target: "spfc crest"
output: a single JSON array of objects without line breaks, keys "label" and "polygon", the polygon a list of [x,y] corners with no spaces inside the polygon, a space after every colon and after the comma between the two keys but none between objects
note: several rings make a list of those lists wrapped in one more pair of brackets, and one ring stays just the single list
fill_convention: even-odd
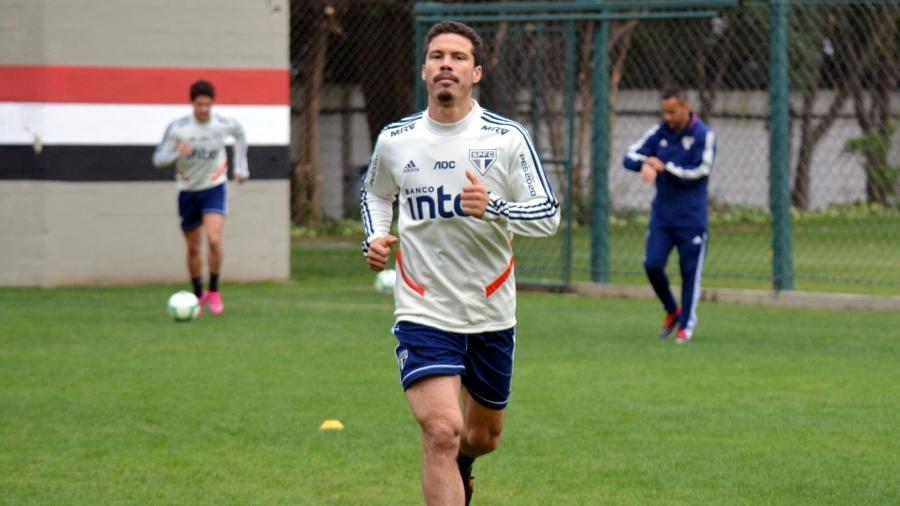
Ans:
[{"label": "spfc crest", "polygon": [[469,149],[469,160],[483,177],[489,169],[497,159],[497,149]]}]

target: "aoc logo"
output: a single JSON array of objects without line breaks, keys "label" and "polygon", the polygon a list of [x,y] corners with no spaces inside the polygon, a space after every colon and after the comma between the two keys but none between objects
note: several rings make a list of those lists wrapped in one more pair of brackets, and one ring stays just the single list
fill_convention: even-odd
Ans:
[{"label": "aoc logo", "polygon": [[443,186],[439,186],[435,191],[433,187],[422,187],[406,189],[405,194],[411,218],[416,221],[441,218],[448,219],[456,217],[466,217],[461,206],[461,195],[454,195],[446,193]]},{"label": "aoc logo", "polygon": [[456,161],[436,161],[433,167],[433,170],[450,170],[456,168]]},{"label": "aoc logo", "polygon": [[497,149],[469,149],[469,160],[482,176],[485,174],[497,159]]}]

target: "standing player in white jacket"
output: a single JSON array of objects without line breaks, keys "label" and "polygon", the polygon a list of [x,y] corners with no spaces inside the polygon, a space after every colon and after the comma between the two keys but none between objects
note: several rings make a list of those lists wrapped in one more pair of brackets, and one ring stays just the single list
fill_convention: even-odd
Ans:
[{"label": "standing player in white jacket", "polygon": [[[213,315],[220,315],[224,307],[219,291],[219,277],[223,260],[222,236],[227,209],[227,157],[225,142],[229,136],[234,138],[234,182],[240,183],[249,178],[247,159],[247,145],[243,129],[238,121],[211,113],[215,97],[215,89],[211,83],[201,80],[191,84],[190,92],[193,114],[175,120],[168,125],[163,140],[153,153],[153,164],[158,168],[166,168],[174,165],[176,183],[179,190],[179,212],[187,249],[187,266],[190,274],[194,292],[200,300],[201,311],[206,304]],[[209,282],[208,290],[204,292],[202,283],[203,263],[201,249],[204,229],[207,241]]]},{"label": "standing player in white jacket", "polygon": [[[512,235],[547,236],[554,234],[559,224],[558,204],[529,135],[524,126],[484,109],[472,98],[472,87],[482,79],[482,41],[475,31],[461,23],[446,20],[432,27],[426,37],[426,51],[422,74],[428,94],[428,109],[387,126],[379,136],[362,187],[361,212],[366,237],[364,248],[370,270],[382,271],[388,264],[395,245],[398,281],[395,287],[397,355],[401,382],[412,412],[423,432],[422,484],[427,505],[468,505],[472,494],[471,468],[475,458],[493,451],[499,443],[510,389],[515,341],[515,287]],[[392,204],[399,195],[399,239],[391,235]]]}]

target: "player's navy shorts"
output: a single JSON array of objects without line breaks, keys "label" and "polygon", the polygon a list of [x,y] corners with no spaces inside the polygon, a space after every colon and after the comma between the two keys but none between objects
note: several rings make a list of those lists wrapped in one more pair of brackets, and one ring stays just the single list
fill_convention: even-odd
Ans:
[{"label": "player's navy shorts", "polygon": [[179,202],[179,214],[181,218],[181,228],[186,231],[194,229],[202,224],[203,215],[207,213],[215,213],[227,215],[227,205],[226,201],[227,189],[227,184],[224,183],[208,189],[197,191],[181,191],[178,198]]},{"label": "player's navy shorts", "polygon": [[515,343],[515,327],[498,331],[469,334],[449,332],[419,324],[401,321],[394,325],[393,332],[399,343],[395,352],[400,371],[400,379],[405,391],[417,380],[432,376],[460,375],[462,383],[474,399],[487,408],[501,410],[506,407],[510,395]]}]

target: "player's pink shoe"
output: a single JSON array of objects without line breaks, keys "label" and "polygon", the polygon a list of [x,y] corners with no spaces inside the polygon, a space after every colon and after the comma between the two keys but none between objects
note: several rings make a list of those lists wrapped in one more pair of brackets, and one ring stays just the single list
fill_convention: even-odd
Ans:
[{"label": "player's pink shoe", "polygon": [[691,332],[684,329],[680,329],[676,335],[675,342],[679,344],[684,344],[688,342],[693,338]]},{"label": "player's pink shoe", "polygon": [[207,292],[208,297],[207,301],[210,312],[214,315],[221,315],[224,310],[224,306],[219,292],[211,292]]},{"label": "player's pink shoe", "polygon": [[201,295],[198,300],[198,309],[195,318],[199,318],[203,313],[203,309],[209,298],[210,292],[204,291]]}]

